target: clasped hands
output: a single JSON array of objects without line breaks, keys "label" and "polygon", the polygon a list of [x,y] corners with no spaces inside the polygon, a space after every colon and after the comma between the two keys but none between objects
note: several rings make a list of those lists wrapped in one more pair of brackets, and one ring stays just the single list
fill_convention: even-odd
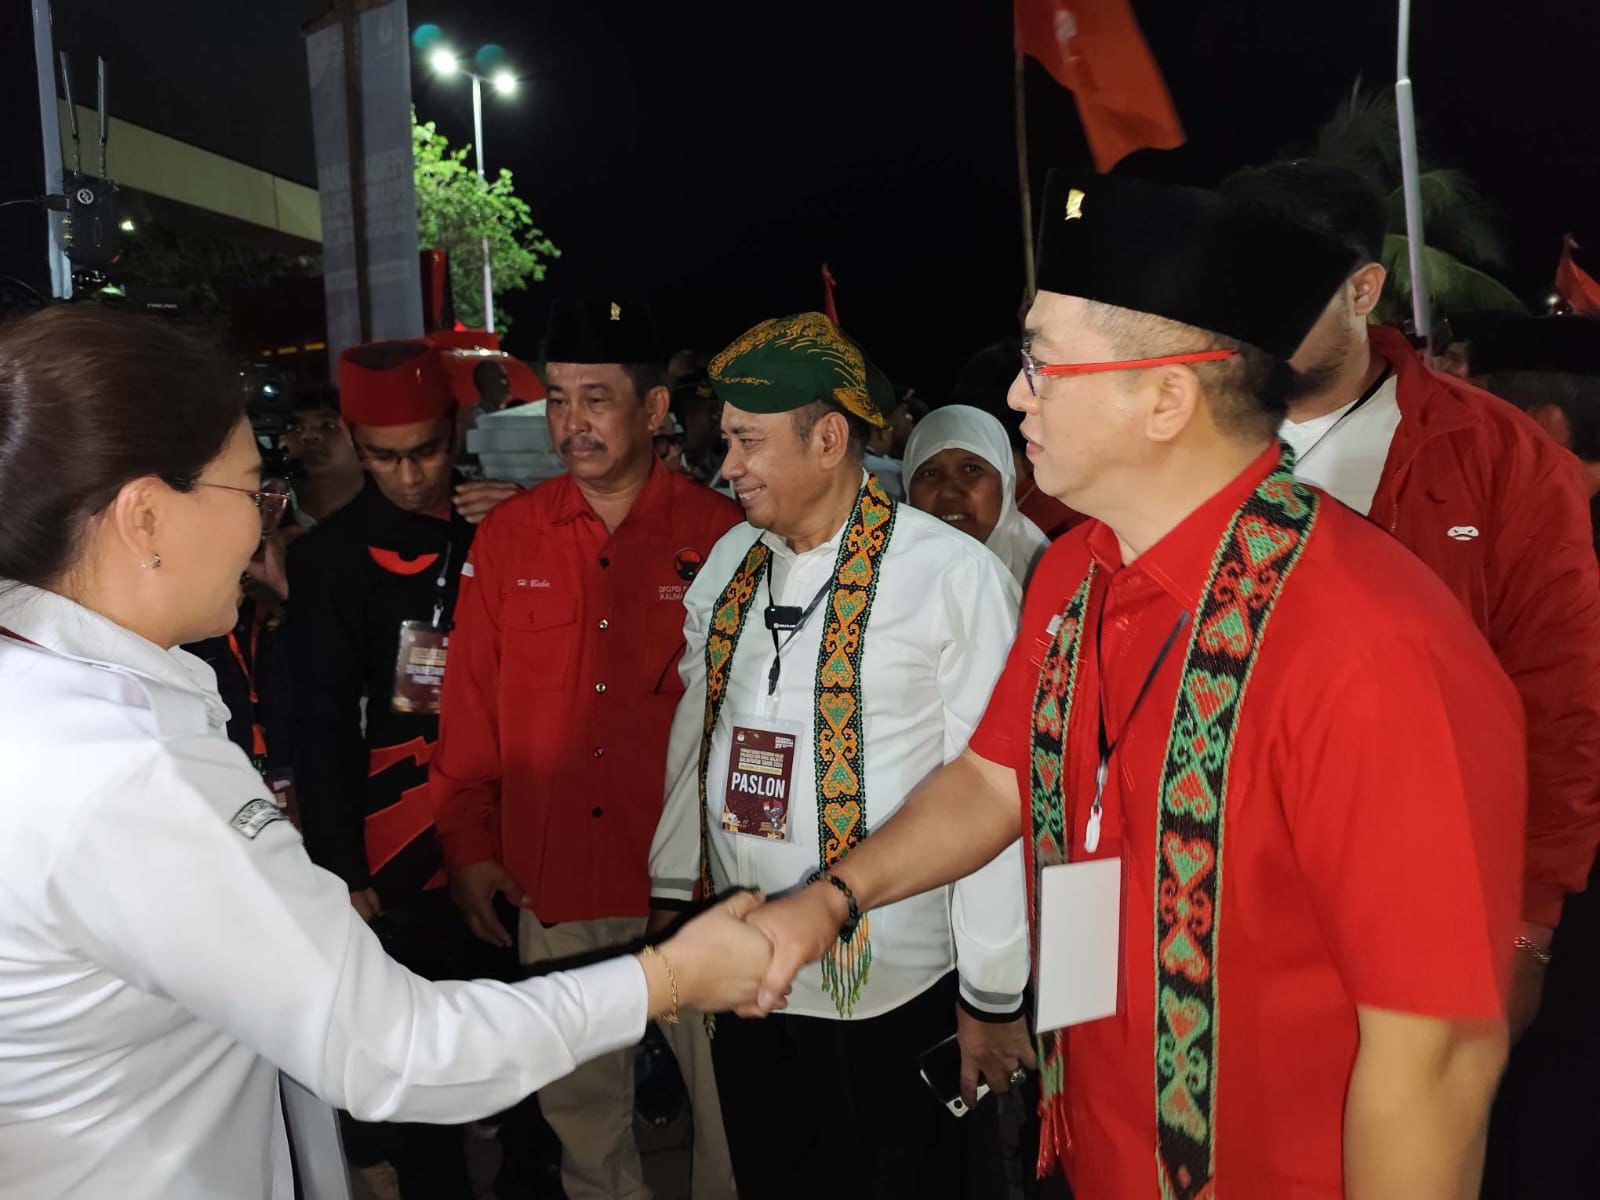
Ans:
[{"label": "clasped hands", "polygon": [[[826,955],[848,915],[846,900],[833,886],[814,884],[768,902],[758,893],[738,893],[690,921],[660,946],[679,972],[682,1002],[701,1011],[734,1011],[743,1017],[764,1017],[784,1008],[798,971]],[[969,1106],[976,1103],[980,1079],[998,1093],[1007,1092],[1019,1069],[1037,1066],[1025,1019],[983,1021],[957,1006],[957,1027],[961,1058],[961,1092]],[[650,933],[658,936],[673,924],[674,913],[657,911],[651,918]]]},{"label": "clasped hands", "polygon": [[[739,892],[689,921],[659,946],[676,971],[682,1003],[704,1012],[733,1011],[744,1017],[764,1017],[787,1006],[787,997],[800,970],[824,956],[846,917],[845,901],[833,888],[812,885],[770,902],[756,892]],[[657,937],[673,925],[675,914],[658,910],[652,916],[648,933]]]}]

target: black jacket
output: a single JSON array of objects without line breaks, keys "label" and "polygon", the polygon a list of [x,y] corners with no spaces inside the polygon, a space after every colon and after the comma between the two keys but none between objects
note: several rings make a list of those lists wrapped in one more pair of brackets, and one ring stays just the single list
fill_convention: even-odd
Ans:
[{"label": "black jacket", "polygon": [[454,513],[449,521],[407,513],[390,503],[370,479],[357,499],[292,545],[287,561],[290,582],[289,645],[296,694],[295,779],[307,849],[315,862],[340,875],[352,889],[422,890],[439,873],[441,862],[427,790],[428,764],[438,732],[437,716],[395,712],[391,705],[400,626],[406,620],[430,621],[444,577],[445,629],[453,612],[460,570],[472,542],[474,527]]}]

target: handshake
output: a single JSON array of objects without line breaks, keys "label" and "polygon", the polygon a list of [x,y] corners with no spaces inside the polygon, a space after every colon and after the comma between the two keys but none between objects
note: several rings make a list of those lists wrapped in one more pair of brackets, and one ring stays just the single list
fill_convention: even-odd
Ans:
[{"label": "handshake", "polygon": [[[846,905],[839,892],[825,885],[812,885],[770,903],[755,891],[735,894],[690,920],[659,945],[660,953],[671,966],[671,978],[649,955],[643,959],[650,985],[650,1013],[653,1018],[673,1010],[672,982],[676,983],[678,1003],[703,1012],[734,1011],[745,1017],[764,1017],[785,1007],[796,975],[805,966],[823,958],[847,917]],[[672,924],[673,914],[658,911],[651,918],[650,933],[657,936]]]},{"label": "handshake", "polygon": [[[650,986],[650,1016],[669,1014],[674,1008],[674,983],[677,1003],[704,1012],[736,1011],[740,1016],[763,1017],[783,1007],[796,975],[805,966],[822,958],[847,918],[847,904],[838,891],[824,884],[815,884],[768,903],[760,893],[739,892],[691,919],[658,946],[671,970],[670,974],[657,956],[644,956],[643,963]],[[498,894],[517,907],[526,908],[530,900],[500,863],[486,860],[451,872],[451,893],[474,935],[492,945],[509,947],[512,943],[493,907]],[[658,910],[652,916],[647,934],[654,940],[669,932],[676,919],[674,913]],[[360,893],[351,893],[359,911]]]}]

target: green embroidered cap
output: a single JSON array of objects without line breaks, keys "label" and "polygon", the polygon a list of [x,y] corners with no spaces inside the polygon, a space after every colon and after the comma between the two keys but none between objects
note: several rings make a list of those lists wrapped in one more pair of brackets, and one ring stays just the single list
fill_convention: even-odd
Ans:
[{"label": "green embroidered cap", "polygon": [[841,332],[825,314],[810,312],[766,321],[743,334],[713,359],[708,370],[717,398],[742,410],[757,413],[790,412],[821,400],[830,400],[873,426],[885,427],[896,401],[890,380],[869,361],[858,345]]}]

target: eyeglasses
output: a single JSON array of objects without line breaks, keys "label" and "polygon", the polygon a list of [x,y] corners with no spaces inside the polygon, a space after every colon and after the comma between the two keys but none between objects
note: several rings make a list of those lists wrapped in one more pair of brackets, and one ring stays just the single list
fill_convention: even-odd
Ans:
[{"label": "eyeglasses", "polygon": [[453,438],[446,437],[408,450],[395,451],[386,449],[378,450],[357,444],[358,454],[367,468],[386,472],[397,470],[407,461],[420,468],[436,463],[453,452]]},{"label": "eyeglasses", "polygon": [[1038,396],[1037,376],[1065,377],[1114,371],[1138,370],[1174,364],[1216,362],[1238,357],[1238,351],[1225,349],[1177,354],[1141,359],[1075,364],[1049,364],[1036,361],[1032,356],[1028,347],[1024,346],[1021,351],[1022,369],[1032,395]]},{"label": "eyeglasses", "polygon": [[202,487],[228,491],[250,496],[259,511],[264,534],[270,534],[276,530],[292,497],[290,485],[282,479],[270,479],[263,481],[261,490],[254,490],[193,480],[172,482],[186,484],[191,487]]}]

